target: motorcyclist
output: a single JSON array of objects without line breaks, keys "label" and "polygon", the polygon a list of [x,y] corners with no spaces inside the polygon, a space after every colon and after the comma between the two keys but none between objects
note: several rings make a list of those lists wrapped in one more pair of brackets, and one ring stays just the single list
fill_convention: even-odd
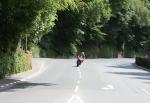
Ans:
[{"label": "motorcyclist", "polygon": [[81,62],[82,64],[85,59],[85,54],[86,53],[82,52],[78,55],[77,56],[77,68],[80,64],[81,66]]}]

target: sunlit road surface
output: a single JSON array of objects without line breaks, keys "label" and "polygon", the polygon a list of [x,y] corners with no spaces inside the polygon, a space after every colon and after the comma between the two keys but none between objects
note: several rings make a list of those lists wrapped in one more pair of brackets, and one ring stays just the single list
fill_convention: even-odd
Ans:
[{"label": "sunlit road surface", "polygon": [[[134,59],[89,59],[84,62],[79,68],[75,67],[76,59],[48,59],[42,68],[46,69],[42,73],[35,77],[21,83],[17,84],[10,88],[0,92],[0,103],[150,103],[150,73],[139,68],[134,65]],[[40,62],[45,59],[39,59],[36,61]]]}]

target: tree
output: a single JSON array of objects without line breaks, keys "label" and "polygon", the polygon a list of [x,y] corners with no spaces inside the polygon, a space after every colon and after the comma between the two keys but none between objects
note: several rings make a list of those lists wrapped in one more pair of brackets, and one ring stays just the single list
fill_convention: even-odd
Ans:
[{"label": "tree", "polygon": [[[113,15],[110,20],[107,24],[105,28],[107,30],[105,30],[109,35],[107,36],[107,40],[112,43],[118,48],[119,52],[122,52],[122,54],[125,50],[125,48],[131,48],[137,51],[141,46],[141,42],[143,42],[143,39],[141,38],[145,38],[147,34],[143,34],[142,28],[147,26],[148,27],[150,22],[148,21],[150,20],[149,17],[150,16],[149,13],[148,6],[146,6],[148,2],[144,3],[146,2],[142,0],[119,0],[116,4],[115,1],[110,0],[112,11],[113,11]],[[112,38],[114,39],[111,39]]]},{"label": "tree", "polygon": [[[31,47],[31,44],[35,44],[36,45],[37,43],[43,35],[51,30],[54,25],[54,22],[57,17],[56,14],[57,10],[64,9],[66,8],[71,0],[63,0],[65,1],[59,0],[54,1],[52,0],[22,0],[24,1],[16,0],[12,1],[8,0],[1,0],[0,3],[0,55],[2,63],[0,63],[4,66],[0,68],[3,69],[11,71],[16,71],[13,69],[16,69],[15,62],[20,55],[21,54],[17,51],[23,51],[19,49],[21,46],[25,47],[25,41],[27,36],[28,40],[28,47]],[[20,60],[17,61],[20,62],[26,63],[26,61]],[[68,3],[62,6],[62,2]]]}]

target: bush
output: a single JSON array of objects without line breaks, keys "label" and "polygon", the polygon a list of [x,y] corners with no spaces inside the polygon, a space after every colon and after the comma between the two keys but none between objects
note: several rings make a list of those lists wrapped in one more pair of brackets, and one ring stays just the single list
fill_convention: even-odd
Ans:
[{"label": "bush", "polygon": [[14,61],[12,56],[6,54],[2,54],[1,52],[0,57],[0,78],[3,78],[7,73],[8,75],[11,70],[12,65],[13,67],[13,61]]},{"label": "bush", "polygon": [[3,78],[7,75],[9,75],[21,72],[26,71],[31,69],[31,64],[29,65],[27,65],[27,59],[26,54],[25,52],[21,50],[20,52],[19,48],[15,54],[1,53],[0,54],[0,78]]},{"label": "bush", "polygon": [[[31,62],[30,62],[30,64],[27,64],[27,56],[26,53],[24,51],[19,51],[18,53],[15,54],[15,62],[14,62],[14,67],[11,73],[11,75],[12,73],[14,74],[14,73],[20,73],[20,72],[23,72],[31,69]],[[31,61],[31,60],[30,61]]]}]

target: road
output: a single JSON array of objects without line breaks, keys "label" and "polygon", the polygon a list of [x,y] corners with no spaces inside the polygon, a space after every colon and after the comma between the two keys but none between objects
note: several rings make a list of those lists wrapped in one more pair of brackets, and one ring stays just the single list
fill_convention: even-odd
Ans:
[{"label": "road", "polygon": [[[25,81],[24,81],[13,86],[12,87],[2,91],[0,91],[0,102],[3,103],[150,103],[150,73],[139,68],[134,65],[134,59],[87,59],[79,68],[75,67],[76,59],[48,59],[43,67],[44,71],[38,75]],[[39,63],[45,59],[37,59]]]}]

